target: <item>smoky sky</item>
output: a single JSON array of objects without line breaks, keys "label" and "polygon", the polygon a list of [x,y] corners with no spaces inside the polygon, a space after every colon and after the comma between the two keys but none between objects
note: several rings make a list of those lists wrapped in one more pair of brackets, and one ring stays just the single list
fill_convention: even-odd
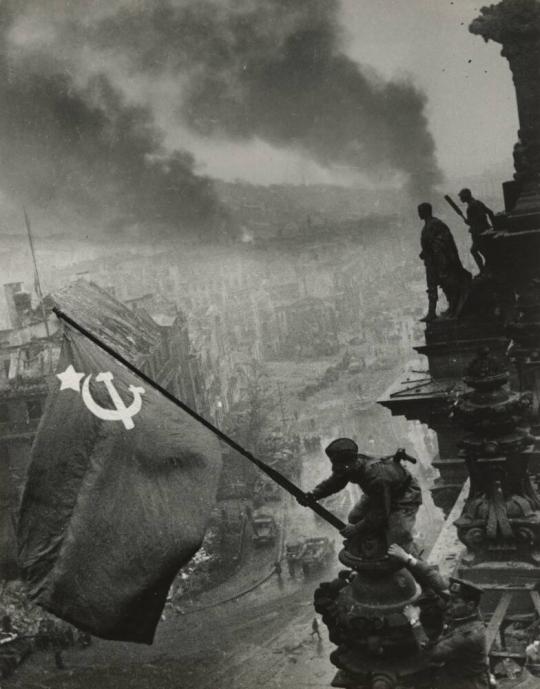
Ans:
[{"label": "smoky sky", "polygon": [[13,60],[6,49],[5,36],[14,18],[3,16],[3,40],[0,44],[0,64],[2,75],[0,85],[0,189],[11,201],[29,206],[40,218],[42,213],[64,218],[69,227],[56,227],[56,231],[85,232],[89,229],[120,231],[141,225],[152,237],[177,233],[213,237],[224,229],[226,215],[217,198],[210,180],[194,173],[194,157],[187,151],[164,151],[161,134],[154,125],[151,112],[146,108],[126,103],[125,98],[103,73],[94,74],[81,87],[66,70],[55,70],[46,62],[28,58],[24,53]]},{"label": "smoky sky", "polygon": [[166,72],[180,75],[183,83],[177,115],[200,135],[220,134],[236,139],[260,138],[274,145],[298,148],[324,165],[343,164],[367,172],[404,173],[414,194],[426,192],[441,178],[435,157],[435,147],[425,118],[425,96],[408,81],[383,81],[348,58],[342,51],[342,35],[338,24],[339,2],[330,0],[260,0],[256,2],[221,2],[205,0],[192,0],[188,2],[162,2],[141,6],[128,3],[114,14],[97,23],[92,38],[96,45],[128,55],[133,69],[155,74]]},{"label": "smoky sky", "polygon": [[[3,72],[0,121],[2,184],[13,194],[30,196],[41,203],[67,203],[84,215],[93,213],[115,228],[137,223],[198,232],[223,225],[226,214],[213,192],[211,181],[196,173],[196,160],[185,150],[171,152],[165,148],[166,132],[158,115],[165,100],[172,114],[171,126],[176,125],[199,136],[241,141],[261,139],[276,147],[296,150],[325,166],[342,165],[379,178],[402,176],[414,197],[428,192],[441,178],[426,117],[424,96],[409,80],[383,80],[345,55],[337,0],[70,0],[17,0],[4,13],[2,32]],[[151,88],[163,84],[159,97]]]}]

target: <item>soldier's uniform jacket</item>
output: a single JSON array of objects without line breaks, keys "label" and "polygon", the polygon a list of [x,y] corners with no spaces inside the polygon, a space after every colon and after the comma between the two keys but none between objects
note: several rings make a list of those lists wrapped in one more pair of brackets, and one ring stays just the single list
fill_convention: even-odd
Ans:
[{"label": "soldier's uniform jacket", "polygon": [[482,202],[474,198],[468,205],[466,213],[469,230],[472,236],[476,237],[481,233],[489,228],[490,226],[488,218],[490,212],[483,202]]},{"label": "soldier's uniform jacket", "polygon": [[[431,647],[426,648],[434,665],[443,665],[436,672],[436,678],[433,685],[437,689],[489,689],[485,626],[475,614],[468,618],[452,622]],[[409,570],[424,590],[428,589],[439,595],[448,590],[450,582],[440,574],[438,567],[417,558],[416,563],[408,565]],[[412,630],[419,646],[424,647],[429,641],[422,627]]]},{"label": "soldier's uniform jacket", "polygon": [[466,620],[454,622],[430,650],[430,657],[434,664],[443,664],[436,672],[437,678],[433,685],[440,689],[489,689],[485,625],[475,616]]},{"label": "soldier's uniform jacket", "polygon": [[312,493],[316,500],[326,497],[342,490],[350,482],[359,486],[365,495],[384,506],[387,514],[392,511],[417,507],[422,503],[421,490],[416,480],[399,462],[394,461],[393,457],[378,458],[362,455],[362,461],[356,461],[342,473],[333,472],[331,476],[316,486]]},{"label": "soldier's uniform jacket", "polygon": [[420,255],[425,264],[427,273],[436,281],[445,280],[456,275],[460,276],[464,269],[462,265],[454,239],[448,226],[435,216],[427,219],[421,233],[421,245],[422,251]]}]

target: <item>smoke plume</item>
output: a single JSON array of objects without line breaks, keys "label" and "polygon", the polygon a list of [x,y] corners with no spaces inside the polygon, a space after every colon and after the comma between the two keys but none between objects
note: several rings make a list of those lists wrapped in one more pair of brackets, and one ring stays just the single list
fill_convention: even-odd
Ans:
[{"label": "smoke plume", "polygon": [[166,151],[149,109],[129,103],[103,72],[94,74],[82,85],[67,71],[43,57],[19,51],[14,58],[5,41],[13,19],[4,14],[0,47],[0,147],[0,188],[4,197],[15,203],[26,204],[64,222],[72,232],[85,231],[89,228],[115,230],[138,227],[153,237],[178,233],[212,237],[223,230],[225,217],[209,179],[195,175],[193,155],[185,151]]},{"label": "smoke plume", "polygon": [[93,0],[15,0],[4,10],[0,58],[4,75],[0,89],[3,106],[0,119],[2,185],[12,194],[30,197],[42,204],[66,205],[116,228],[136,223],[199,232],[224,225],[224,215],[209,180],[197,174],[192,154],[165,149],[167,126],[202,137],[247,141],[258,138],[278,147],[297,150],[324,166],[346,166],[370,176],[401,177],[416,197],[426,194],[441,178],[425,114],[425,96],[407,80],[384,81],[345,56],[339,24],[339,0]]},{"label": "smoke plume", "polygon": [[157,76],[165,72],[178,75],[182,83],[177,115],[199,134],[228,136],[237,139],[261,138],[274,145],[300,149],[323,165],[342,164],[367,173],[403,173],[413,194],[421,195],[442,179],[435,158],[435,146],[427,125],[424,95],[407,81],[384,81],[363,69],[344,54],[338,20],[339,3],[335,0],[187,0],[175,2],[170,1],[134,5],[127,2],[113,14],[98,21],[91,37],[94,45],[128,56],[133,69]]}]

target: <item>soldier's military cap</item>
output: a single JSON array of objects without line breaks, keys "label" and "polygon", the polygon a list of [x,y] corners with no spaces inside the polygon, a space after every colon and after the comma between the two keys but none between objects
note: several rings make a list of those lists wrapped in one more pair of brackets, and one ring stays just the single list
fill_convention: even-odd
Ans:
[{"label": "soldier's military cap", "polygon": [[450,594],[457,595],[465,600],[479,603],[483,593],[483,589],[465,580],[453,577],[449,577],[450,585]]},{"label": "soldier's military cap", "polygon": [[332,461],[338,461],[352,458],[358,456],[358,446],[352,439],[346,438],[338,438],[330,443],[325,449],[325,452]]}]

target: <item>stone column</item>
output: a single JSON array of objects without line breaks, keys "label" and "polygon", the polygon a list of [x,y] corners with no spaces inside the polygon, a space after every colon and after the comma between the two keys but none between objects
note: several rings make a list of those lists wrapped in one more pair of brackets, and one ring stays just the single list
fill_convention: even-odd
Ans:
[{"label": "stone column", "polygon": [[[518,371],[520,389],[530,391],[533,397],[533,406],[531,410],[531,430],[537,438],[536,446],[540,448],[539,438],[540,434],[540,298],[540,280],[536,280],[520,290],[517,302],[517,312],[515,320],[507,326],[507,331],[512,339],[512,344],[509,351],[510,357]],[[540,470],[540,465],[537,461],[537,470]]]},{"label": "stone column", "polygon": [[472,33],[482,36],[486,41],[492,40],[502,45],[501,54],[508,59],[515,87],[519,119],[518,141],[514,147],[515,179],[518,184],[517,193],[518,198],[515,210],[520,213],[540,212],[540,0],[503,0],[499,4],[482,8],[480,16],[472,22],[469,28]]},{"label": "stone column", "polygon": [[455,405],[454,419],[468,431],[461,443],[470,477],[470,493],[461,515],[456,522],[459,537],[467,547],[467,552],[460,562],[458,575],[486,587],[485,604],[490,608],[490,593],[509,583],[525,588],[535,583],[540,575],[540,500],[531,481],[528,466],[533,439],[523,422],[531,404],[530,393],[523,394],[508,390],[509,373],[505,362],[484,349],[468,367],[464,380],[471,390],[462,395]]},{"label": "stone column", "polygon": [[330,660],[339,669],[331,686],[352,689],[396,689],[403,686],[418,686],[416,681],[429,664],[429,658],[420,652],[411,627],[402,610],[409,604],[416,604],[421,595],[420,587],[411,574],[403,565],[386,556],[387,542],[383,533],[372,532],[346,542],[339,556],[340,562],[348,568],[340,571],[336,580],[321,583],[314,593],[314,606],[328,628],[330,641],[338,647],[331,653]]}]

